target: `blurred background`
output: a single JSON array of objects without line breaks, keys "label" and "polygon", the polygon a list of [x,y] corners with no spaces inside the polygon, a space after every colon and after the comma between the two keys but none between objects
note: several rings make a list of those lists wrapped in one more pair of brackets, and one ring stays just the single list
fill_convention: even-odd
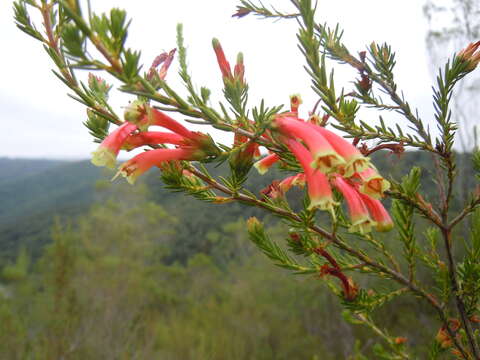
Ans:
[{"label": "blurred background", "polygon": [[[210,205],[164,190],[157,171],[150,172],[133,188],[121,179],[110,183],[112,173],[89,164],[90,154],[96,147],[82,122],[86,120],[85,109],[66,95],[67,91],[51,72],[52,64],[39,43],[15,28],[11,1],[0,2],[0,32],[4,50],[0,58],[0,122],[3,132],[0,148],[0,359],[355,359],[356,351],[371,353],[376,341],[368,330],[344,323],[337,300],[318,277],[295,276],[276,268],[253,248],[246,235],[244,220],[253,215],[265,220],[272,236],[281,242],[287,228],[259,211],[236,204]],[[231,18],[238,1],[187,1],[166,2],[91,0],[95,13],[115,7],[125,8],[132,20],[127,46],[140,50],[145,67],[160,53],[175,48],[175,24],[183,22],[191,75],[195,84],[210,87],[214,98],[220,100],[222,83],[210,39],[217,36],[232,63],[238,51],[243,51],[252,107],[264,99],[268,106],[288,104],[290,94],[300,93],[304,101],[300,114],[306,115],[317,100],[303,68],[304,61],[296,44],[296,20],[281,21],[261,20],[252,16],[240,19]],[[378,0],[365,1],[320,1],[317,21],[344,28],[344,40],[353,53],[364,50],[372,42],[388,42],[397,53],[396,77],[400,88],[435,134],[432,118],[431,88],[438,70],[452,54],[480,38],[480,7],[475,1],[465,0],[387,2]],[[460,125],[457,147],[460,177],[457,200],[462,200],[471,184],[467,154],[475,145],[474,127],[478,122],[479,103],[476,99],[480,76],[478,71],[462,83],[453,102],[454,116]],[[378,318],[398,336],[409,334],[408,342],[420,353],[427,345],[423,340],[438,329],[434,316],[409,297],[391,304],[395,310],[378,314]],[[401,157],[380,153],[374,161],[382,172],[400,180],[414,162],[422,167],[427,180],[435,170],[429,156],[408,152]],[[338,87],[352,88],[357,74],[346,66],[328,64],[336,70]],[[283,175],[273,170],[263,177],[253,175],[247,186],[255,193]],[[130,98],[112,89],[110,97],[119,114]],[[166,77],[171,86],[182,93],[175,62]],[[376,115],[367,111],[360,113],[363,120],[376,123]],[[290,1],[282,0],[273,4],[279,9],[291,10]],[[216,140],[230,142],[229,135],[211,131]],[[390,233],[383,239],[395,250],[395,233]],[[384,117],[407,128],[393,112]],[[300,201],[303,193],[293,192],[291,202]],[[212,169],[221,176],[225,169]]]}]

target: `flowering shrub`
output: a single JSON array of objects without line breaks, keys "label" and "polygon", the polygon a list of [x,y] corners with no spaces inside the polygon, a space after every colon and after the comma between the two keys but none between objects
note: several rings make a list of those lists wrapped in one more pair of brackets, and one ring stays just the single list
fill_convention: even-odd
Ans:
[{"label": "flowering shrub", "polygon": [[[117,176],[122,175],[131,183],[151,168],[160,168],[164,182],[171,190],[184,192],[204,201],[215,203],[238,202],[263,209],[283,219],[291,228],[284,247],[269,238],[259,220],[251,217],[247,224],[251,240],[277,265],[298,273],[324,279],[343,304],[347,320],[370,328],[384,343],[374,348],[376,356],[387,359],[411,359],[416,349],[410,349],[408,336],[394,336],[375,324],[371,314],[400,296],[413,296],[436,311],[438,324],[428,356],[433,359],[444,355],[465,359],[480,359],[478,327],[480,237],[480,188],[473,191],[469,202],[459,211],[452,211],[455,165],[454,140],[457,127],[451,116],[449,104],[456,83],[476,68],[480,61],[479,42],[468,45],[450,60],[439,73],[433,95],[439,136],[435,136],[399,92],[393,74],[395,55],[387,44],[372,44],[357,56],[351,53],[342,42],[339,26],[333,29],[315,22],[315,8],[310,0],[292,0],[293,13],[285,13],[242,0],[234,16],[256,15],[267,18],[295,19],[300,23],[297,36],[318,101],[307,119],[300,119],[298,111],[302,103],[299,95],[290,96],[290,108],[285,111],[282,106],[266,107],[264,102],[251,109],[248,104],[248,87],[243,55],[239,53],[233,70],[218,40],[212,42],[224,86],[225,102],[217,108],[209,105],[210,90],[203,87],[197,90],[188,71],[182,29],[178,26],[177,49],[159,55],[145,74],[140,71],[139,52],[125,47],[129,21],[124,11],[113,8],[109,14],[84,16],[77,0],[19,0],[14,3],[16,21],[19,28],[42,43],[59,70],[55,73],[73,93],[72,97],[87,107],[87,127],[100,147],[93,153],[92,164],[115,168],[119,152],[140,148],[145,150],[119,166]],[[382,177],[368,156],[378,151],[389,151],[400,155],[406,148],[431,153],[439,165],[438,198],[428,200],[419,193],[421,170],[414,166],[401,182]],[[122,117],[109,105],[108,96],[112,86],[100,77],[90,75],[85,85],[75,74],[82,70],[98,70],[108,73],[121,83],[120,90],[133,96]],[[356,69],[359,77],[350,91],[336,92],[333,73],[328,73],[326,57]],[[358,119],[358,111],[363,106],[374,108],[380,112],[395,110],[410,124],[408,133],[397,124],[387,124],[380,115],[378,125],[368,124]],[[244,186],[248,177],[261,175],[275,165],[288,173],[285,178],[271,183],[258,195]],[[207,133],[191,131],[176,119],[185,118],[188,122],[234,133],[234,144],[220,144]],[[179,74],[188,92],[186,97],[171,87],[166,79],[168,68],[177,56],[180,66]],[[472,230],[463,250],[453,253],[458,240],[453,230],[473,213]],[[302,209],[293,211],[286,194],[294,186],[306,188]],[[202,163],[229,163],[229,176],[215,179]],[[402,242],[403,254],[394,253],[378,232],[392,231],[390,241]],[[370,289],[365,276],[385,279],[389,285],[381,289]],[[425,236],[417,231],[416,215],[420,215],[431,225]],[[42,16],[43,29],[39,30],[31,21],[29,12],[35,10]],[[476,171],[480,171],[480,155],[478,149],[472,156]],[[420,265],[430,274],[427,280],[416,275]],[[390,199],[392,218],[386,209],[384,199]],[[91,46],[98,51],[99,57],[92,57],[88,51]],[[378,96],[379,91],[389,96],[386,102]],[[375,140],[375,146],[367,147],[366,140]],[[161,131],[150,130],[151,126],[162,127]]]}]

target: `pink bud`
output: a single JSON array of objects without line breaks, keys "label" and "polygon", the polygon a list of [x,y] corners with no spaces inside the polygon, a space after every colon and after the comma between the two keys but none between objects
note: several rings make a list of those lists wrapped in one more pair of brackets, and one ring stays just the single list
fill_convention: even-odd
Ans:
[{"label": "pink bud", "polygon": [[237,60],[236,64],[234,68],[234,78],[238,80],[243,84],[245,84],[244,73],[245,75],[245,67],[243,61],[243,54],[241,53],[240,52],[237,56]]},{"label": "pink bud", "polygon": [[217,59],[222,75],[223,79],[231,79],[233,78],[230,65],[228,61],[227,61],[223,50],[220,43],[217,39],[213,38],[212,43]]},{"label": "pink bud", "polygon": [[480,61],[480,51],[478,51],[478,50],[480,46],[480,41],[478,41],[474,43],[471,43],[464,49],[460,51],[457,55],[457,57],[467,63],[467,71],[471,71],[475,69],[479,63]]}]

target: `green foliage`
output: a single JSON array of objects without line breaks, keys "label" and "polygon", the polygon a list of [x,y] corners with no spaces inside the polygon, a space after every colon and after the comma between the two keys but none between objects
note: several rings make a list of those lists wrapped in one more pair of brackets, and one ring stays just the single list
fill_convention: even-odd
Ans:
[{"label": "green foliage", "polygon": [[[404,255],[408,265],[410,278],[414,279],[415,275],[416,247],[415,226],[413,217],[414,213],[414,208],[411,204],[403,202],[400,200],[396,199],[392,201],[392,213],[393,217],[399,237],[403,244],[404,248]],[[416,167],[413,167],[409,175],[404,177],[400,186],[405,194],[413,197],[417,194],[420,186],[420,169]]]},{"label": "green foliage", "polygon": [[[158,109],[188,115],[188,122],[235,133],[234,145],[215,144],[209,135],[187,133],[179,148],[190,151],[186,161],[159,163],[167,189],[184,193],[202,201],[217,204],[234,202],[265,210],[287,222],[292,231],[285,247],[267,233],[264,225],[254,216],[246,223],[251,241],[278,266],[300,273],[320,275],[350,313],[350,321],[366,326],[383,341],[371,345],[367,354],[380,359],[405,359],[418,354],[405,348],[406,337],[392,337],[373,316],[396,304],[402,304],[404,293],[421,300],[441,321],[430,327],[440,345],[465,359],[480,357],[475,330],[478,309],[479,249],[475,227],[463,250],[452,237],[463,232],[456,227],[476,211],[480,202],[479,191],[472,192],[470,202],[455,202],[457,163],[453,149],[456,124],[451,118],[450,103],[456,83],[479,64],[480,43],[470,44],[440,70],[433,98],[440,136],[434,143],[429,129],[399,90],[394,78],[395,53],[388,44],[378,45],[374,43],[355,57],[343,43],[340,25],[333,28],[315,22],[316,5],[310,0],[291,1],[298,13],[288,14],[243,0],[234,16],[241,17],[251,13],[264,17],[296,18],[299,25],[297,38],[314,91],[319,95],[318,105],[327,113],[315,126],[326,126],[330,116],[335,127],[343,131],[354,147],[316,135],[314,145],[306,135],[283,133],[278,106],[247,109],[248,87],[243,76],[243,55],[239,53],[233,74],[217,39],[212,42],[222,74],[224,102],[216,109],[209,104],[210,89],[195,86],[188,71],[182,26],[177,27],[181,77],[188,92],[186,98],[160,76],[141,75],[140,50],[125,47],[129,23],[125,12],[117,9],[98,15],[89,10],[84,17],[79,0],[21,1],[13,5],[18,28],[40,41],[57,68],[54,73],[72,92],[68,95],[88,108],[86,125],[96,141],[104,139],[110,123],[123,123],[108,104],[109,85],[92,75],[87,86],[76,78],[81,69],[105,71],[121,82],[120,90]],[[154,357],[181,358],[290,358],[307,354],[275,344],[264,350],[254,341],[232,346],[253,349],[242,353],[219,347],[210,340],[227,342],[209,327],[219,321],[215,310],[231,304],[228,286],[217,292],[210,284],[221,280],[230,266],[224,255],[236,253],[231,246],[218,247],[219,240],[234,233],[225,220],[232,214],[245,214],[239,205],[230,213],[220,215],[216,231],[209,230],[215,223],[210,216],[199,216],[201,208],[186,202],[169,203],[165,194],[158,192],[151,197],[166,200],[165,211],[153,203],[143,201],[140,207],[132,196],[121,203],[106,201],[106,206],[94,208],[89,215],[71,227],[56,227],[44,257],[36,265],[44,276],[40,281],[42,289],[39,336],[31,339],[27,347],[44,358],[83,358]],[[315,190],[309,163],[287,151],[283,137],[302,138],[315,161],[328,161],[317,157],[330,142],[335,156],[346,162],[336,172],[352,185],[351,195],[345,195],[351,215],[349,220],[340,209],[330,211],[338,220],[330,219],[326,213],[309,206]],[[375,168],[363,157],[385,148],[401,155],[407,146],[420,149],[434,157],[435,179],[426,184],[437,186],[430,194],[437,202],[419,193],[422,176],[419,167],[413,167],[400,183],[377,178],[365,179],[364,165],[375,174]],[[282,170],[306,173],[308,194],[290,204],[282,192],[272,195],[276,182],[257,198],[258,188],[250,187],[248,177],[258,145],[279,156]],[[392,197],[392,212],[402,245],[386,243],[386,236],[361,232],[346,235],[345,227],[378,226],[391,221],[376,199],[384,195]],[[24,253],[2,271],[16,295],[38,293],[28,278],[29,259]],[[327,69],[326,58],[353,67],[361,78],[354,81],[354,91],[336,90],[334,72]],[[356,118],[362,105],[380,112],[395,110],[407,120],[408,130],[401,128],[401,122],[388,126],[381,114],[377,126]],[[170,330],[182,325],[183,316],[189,318],[188,343],[179,351],[171,345],[186,336],[169,337],[157,320],[171,321]],[[154,282],[165,273],[179,281],[193,276],[192,297]],[[109,329],[99,328],[95,340],[77,333],[102,317]],[[168,233],[158,229],[150,234],[147,225],[168,223],[182,242],[174,247]],[[115,285],[111,294],[91,296],[86,280],[94,278],[103,290]],[[30,21],[29,9],[38,11],[43,23],[43,36]],[[138,157],[118,173],[144,172]],[[221,173],[202,164],[222,165],[228,160],[229,172]],[[426,228],[427,246],[421,246],[417,231]],[[173,219],[178,213],[189,218],[176,227]],[[363,199],[355,190],[358,184],[360,191],[378,195]],[[156,247],[152,235],[167,239]],[[130,301],[142,306],[126,313]],[[282,336],[296,334],[294,327],[284,330]],[[429,346],[431,358],[438,356],[438,349]],[[373,139],[379,141],[371,149],[365,141]],[[375,93],[380,91],[388,96],[387,103]],[[205,319],[204,308],[213,309]],[[208,274],[211,283],[198,274]],[[334,180],[322,177],[334,187]],[[8,201],[5,212],[11,217]],[[239,267],[246,262],[234,260]],[[397,256],[403,245],[403,257]],[[415,213],[424,217],[418,222]],[[167,309],[174,302],[174,311]],[[109,345],[99,344],[97,338]]]}]

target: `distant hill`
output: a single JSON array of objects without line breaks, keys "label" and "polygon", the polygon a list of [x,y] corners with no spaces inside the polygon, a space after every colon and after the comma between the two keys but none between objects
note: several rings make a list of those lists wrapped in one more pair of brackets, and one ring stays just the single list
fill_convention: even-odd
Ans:
[{"label": "distant hill", "polygon": [[[37,255],[44,244],[50,241],[50,230],[56,216],[61,219],[76,217],[84,212],[97,200],[95,196],[95,183],[100,179],[109,180],[112,173],[96,167],[88,161],[78,161],[74,162],[49,160],[0,159],[1,170],[0,175],[0,263],[14,256],[20,247],[25,246],[32,255]],[[238,204],[227,204],[219,205],[207,204],[181,194],[166,192],[159,178],[159,171],[155,169],[141,179],[150,189],[151,199],[160,204],[172,215],[183,220],[174,228],[176,245],[172,251],[172,261],[184,261],[192,254],[200,252],[208,253],[212,242],[208,239],[212,230],[219,231],[225,223],[254,215],[262,217],[266,214],[262,210]],[[385,153],[377,153],[374,157],[374,163],[383,174],[392,176],[399,181],[407,172],[412,163],[422,168],[424,181],[430,185],[423,187],[431,199],[438,199],[436,187],[431,185],[431,180],[436,170],[430,155],[414,152],[408,152],[399,157]],[[251,176],[247,185],[250,190],[257,193],[274,179],[279,179],[285,176],[277,171],[271,171],[263,176]],[[473,176],[467,176],[467,187],[472,186]],[[212,171],[218,174],[225,173],[225,169],[221,167]]]},{"label": "distant hill", "polygon": [[37,174],[43,171],[59,165],[65,164],[67,161],[58,160],[40,159],[20,159],[4,158],[0,158],[0,186],[1,186],[10,182],[14,182],[17,179],[23,178]]}]

